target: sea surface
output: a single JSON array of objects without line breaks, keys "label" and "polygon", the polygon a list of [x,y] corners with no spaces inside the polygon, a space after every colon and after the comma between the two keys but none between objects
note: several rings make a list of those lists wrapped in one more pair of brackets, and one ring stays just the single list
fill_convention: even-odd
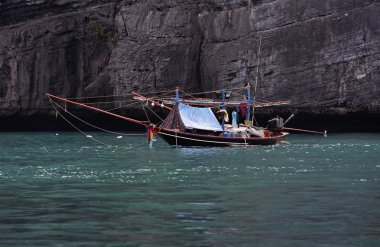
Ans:
[{"label": "sea surface", "polygon": [[159,139],[151,150],[147,148],[145,135],[116,136],[104,133],[90,133],[88,137],[77,132],[61,132],[57,133],[0,133],[0,246],[263,246],[267,247],[290,246],[364,246],[373,247],[380,246],[380,134],[330,134],[327,138],[311,135],[293,135],[278,146],[221,148],[172,148]]}]

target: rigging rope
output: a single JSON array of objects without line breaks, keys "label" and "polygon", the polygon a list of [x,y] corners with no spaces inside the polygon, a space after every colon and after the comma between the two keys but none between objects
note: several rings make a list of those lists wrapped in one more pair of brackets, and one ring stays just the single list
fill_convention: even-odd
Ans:
[{"label": "rigging rope", "polygon": [[[120,148],[117,146],[108,144],[98,140],[87,134],[83,131],[81,130],[72,123],[62,115],[54,105],[52,100],[49,96],[49,98],[50,102],[52,106],[55,110],[57,115],[59,115],[68,123],[79,132],[86,136],[87,137],[91,137],[89,138],[93,141],[101,144],[108,147],[115,147]],[[131,145],[127,148],[129,149],[141,146],[145,146],[147,144],[138,144],[134,145],[128,144]],[[144,135],[146,134],[142,134],[140,135]],[[54,103],[57,104],[55,101]],[[62,108],[61,105],[60,108]]]},{"label": "rigging rope", "polygon": [[145,109],[145,107],[143,103],[142,102],[142,107],[145,113],[147,119],[151,124],[151,122],[147,113]]},{"label": "rigging rope", "polygon": [[135,100],[133,99],[129,99],[131,100],[122,100],[108,101],[92,102],[86,102],[85,104],[89,105],[102,104],[108,104],[122,102],[135,102]]},{"label": "rigging rope", "polygon": [[[150,108],[148,107],[147,107],[155,116],[161,120],[160,124],[161,123],[164,121],[164,120]],[[159,123],[158,122],[158,124],[159,124]]]},{"label": "rigging rope", "polygon": [[[66,114],[67,113],[70,115],[83,123],[87,124],[87,125],[99,130],[109,133],[119,135],[127,136],[142,135],[146,135],[144,134],[129,134],[117,132],[111,131],[94,125],[89,123],[75,115],[70,112],[66,110]],[[51,102],[52,103],[53,103],[57,106],[63,110],[64,110],[59,104],[54,101],[53,102],[50,98]]]},{"label": "rigging rope", "polygon": [[[254,96],[253,100],[254,102],[256,101],[257,89],[258,81],[259,69],[260,63],[261,47],[262,41],[262,37],[260,34],[259,46],[258,55],[257,68],[255,81],[254,92]],[[255,115],[255,109],[256,108],[252,107],[252,122],[255,118],[256,119],[254,115]],[[258,124],[257,120],[256,123]]]},{"label": "rigging rope", "polygon": [[[90,135],[89,135],[83,131],[81,130],[73,124],[60,113],[57,109],[52,102],[53,101],[49,98],[51,103],[53,107],[60,116],[68,123],[74,128],[81,133],[87,137],[90,137]],[[112,145],[107,144],[98,140],[95,138],[91,137],[90,139],[96,142],[109,147],[112,147]]]},{"label": "rigging rope", "polygon": [[195,99],[197,98],[192,95],[181,90],[179,90],[180,92],[189,96]]},{"label": "rigging rope", "polygon": [[[214,90],[212,91],[199,92],[193,93],[190,95],[197,95],[202,94],[215,93],[223,91],[221,90]],[[235,88],[229,89],[229,91],[238,90],[246,89],[244,88],[246,87],[241,88],[240,86],[239,88]]]},{"label": "rigging rope", "polygon": [[[112,95],[105,95],[97,96],[79,97],[74,97],[68,98],[66,99],[73,100],[94,99],[100,98],[115,97],[120,97],[131,96],[135,95],[132,93],[128,93],[130,94]],[[152,92],[142,93],[138,93],[142,95],[157,94],[162,94],[151,98],[153,99],[158,98],[162,96],[168,94],[176,92],[174,90],[171,90],[167,91]],[[192,97],[194,97],[193,95],[205,94],[212,93],[220,92],[222,90],[214,90],[210,91],[197,92],[190,94],[183,91],[180,91]],[[240,90],[243,88],[232,88],[234,89],[229,89],[232,90]],[[103,103],[107,103],[109,102],[105,102]]]},{"label": "rigging rope", "polygon": [[[114,95],[110,95],[96,96],[82,97],[78,97],[66,98],[70,100],[88,99],[104,98],[109,97],[120,97],[129,96],[133,96],[133,93],[128,93],[130,94]],[[175,90],[171,90],[169,91],[163,91],[155,92],[139,93],[143,95],[154,94],[169,93],[173,93],[174,91]]]},{"label": "rigging rope", "polygon": [[131,106],[139,103],[141,102],[138,101],[128,104],[118,107],[112,108],[108,110],[105,111],[109,112],[119,109],[129,106]]}]

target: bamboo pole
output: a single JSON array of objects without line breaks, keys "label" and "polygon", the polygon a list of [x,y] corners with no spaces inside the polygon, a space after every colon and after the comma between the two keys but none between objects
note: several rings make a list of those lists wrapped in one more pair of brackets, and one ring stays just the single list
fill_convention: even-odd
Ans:
[{"label": "bamboo pole", "polygon": [[291,131],[300,132],[307,133],[316,134],[325,135],[323,136],[327,137],[327,132],[326,130],[322,132],[320,131],[304,130],[305,129],[290,128],[284,127],[283,130],[287,130]]},{"label": "bamboo pole", "polygon": [[169,110],[172,110],[172,108],[166,106],[150,98],[148,98],[135,92],[133,92],[131,93],[138,97],[142,98],[150,102],[154,103],[154,104],[162,107]]},{"label": "bamboo pole", "polygon": [[46,97],[47,96],[51,98],[63,101],[68,103],[86,108],[99,112],[109,115],[125,120],[138,124],[145,126],[150,126],[151,124],[152,123],[145,122],[138,120],[130,118],[123,116],[110,112],[94,107],[81,103],[73,101],[70,100],[46,93]]}]

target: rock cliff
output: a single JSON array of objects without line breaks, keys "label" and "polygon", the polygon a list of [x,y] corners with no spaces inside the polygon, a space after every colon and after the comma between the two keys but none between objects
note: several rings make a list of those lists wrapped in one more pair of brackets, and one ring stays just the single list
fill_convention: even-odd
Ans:
[{"label": "rock cliff", "polygon": [[141,92],[171,90],[178,84],[184,91],[199,91],[239,87],[258,76],[257,99],[274,100],[290,99],[292,112],[320,114],[334,116],[352,114],[371,114],[380,115],[380,44],[380,0],[149,0],[2,0],[0,4],[0,117],[6,117],[46,115],[51,112],[50,104],[43,93],[48,92],[67,97],[78,97],[96,95],[117,95],[129,93],[133,90]]}]

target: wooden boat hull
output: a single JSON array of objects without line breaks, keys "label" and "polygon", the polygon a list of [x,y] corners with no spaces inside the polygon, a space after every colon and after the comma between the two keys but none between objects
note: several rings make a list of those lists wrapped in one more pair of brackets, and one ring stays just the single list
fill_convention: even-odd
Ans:
[{"label": "wooden boat hull", "polygon": [[289,134],[285,132],[282,132],[278,135],[272,137],[258,138],[227,137],[219,136],[215,136],[194,134],[181,132],[175,132],[177,131],[162,128],[157,134],[170,145],[175,146],[200,146],[217,147],[240,146],[263,145],[274,145],[279,143]]}]

